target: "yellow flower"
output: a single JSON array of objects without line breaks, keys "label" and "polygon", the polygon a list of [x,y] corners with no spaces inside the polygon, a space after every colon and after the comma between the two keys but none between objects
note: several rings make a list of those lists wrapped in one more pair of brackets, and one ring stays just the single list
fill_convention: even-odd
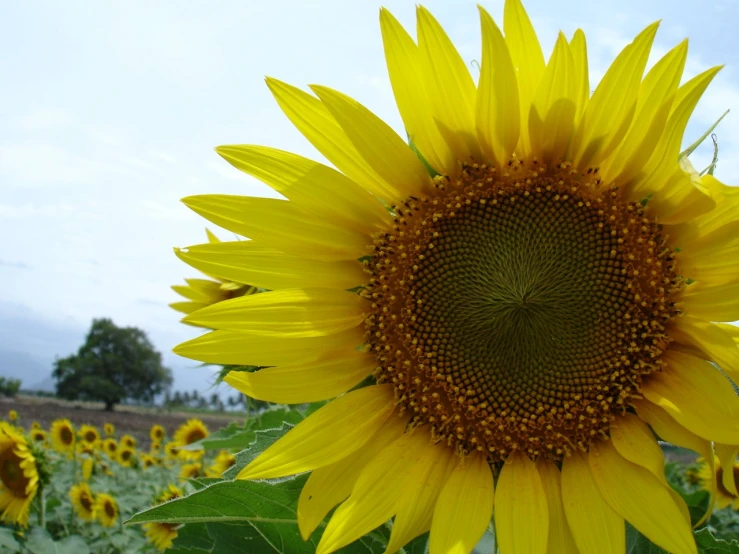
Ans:
[{"label": "yellow flower", "polygon": [[19,416],[18,415],[17,411],[13,409],[10,409],[8,413],[8,417],[9,421],[13,423],[17,421]]},{"label": "yellow flower", "polygon": [[94,448],[98,445],[100,440],[100,436],[98,430],[94,426],[83,424],[78,430],[78,438],[89,447]]},{"label": "yellow flower", "polygon": [[147,469],[155,465],[156,465],[156,459],[151,456],[147,454],[142,454],[140,457],[141,462],[141,466],[145,469]]},{"label": "yellow flower", "polygon": [[84,481],[89,481],[92,475],[94,468],[95,462],[93,458],[89,456],[85,456],[82,462],[82,475]]},{"label": "yellow flower", "polygon": [[42,428],[41,424],[37,421],[33,421],[31,426],[32,430],[34,430],[41,429]]},{"label": "yellow flower", "polygon": [[[205,424],[199,419],[193,418],[182,424],[176,431],[173,438],[173,442],[180,446],[183,446],[195,443],[207,437],[209,433]],[[181,449],[179,451],[179,457],[186,460],[191,460],[200,458],[205,451],[199,450],[192,451]]]},{"label": "yellow flower", "polygon": [[36,459],[30,451],[26,439],[6,422],[0,422],[0,521],[9,524],[18,524],[27,527],[30,505],[38,490],[39,477]]},{"label": "yellow flower", "polygon": [[96,512],[99,522],[106,527],[113,527],[118,522],[118,506],[115,500],[111,495],[103,493],[98,493],[96,501]]},{"label": "yellow flower", "polygon": [[206,477],[219,477],[228,469],[235,464],[236,460],[235,456],[227,450],[221,450],[216,457],[213,464],[206,471]]},{"label": "yellow flower", "polygon": [[167,460],[174,460],[178,459],[179,451],[178,445],[174,442],[170,442],[165,445],[165,453]]},{"label": "yellow flower", "polygon": [[121,447],[134,448],[136,447],[137,443],[136,439],[132,435],[126,434],[120,438],[119,442]]},{"label": "yellow flower", "polygon": [[715,509],[721,509],[729,507],[735,510],[739,510],[739,462],[735,461],[731,466],[732,471],[726,471],[721,465],[720,460],[715,459],[715,465],[712,469],[711,465],[704,460],[701,464],[697,472],[697,477],[702,489],[715,493]]},{"label": "yellow flower", "polygon": [[107,454],[109,458],[114,460],[117,459],[117,454],[119,449],[119,445],[113,438],[108,438],[103,441],[102,447],[103,451]]},{"label": "yellow flower", "polygon": [[162,447],[160,442],[152,442],[150,446],[150,454],[154,455],[158,455],[161,453]]},{"label": "yellow flower", "polygon": [[135,459],[135,449],[127,446],[122,446],[118,452],[118,456],[117,459],[120,465],[126,467],[132,467],[133,463]]},{"label": "yellow flower", "polygon": [[90,489],[89,485],[85,482],[70,487],[69,495],[73,509],[79,518],[86,521],[93,521],[96,517],[96,500]]},{"label": "yellow flower", "polygon": [[194,479],[200,477],[202,474],[202,464],[198,462],[183,464],[179,474],[179,478],[184,481],[190,479]]},{"label": "yellow flower", "polygon": [[56,450],[67,454],[71,456],[74,451],[75,445],[75,430],[69,419],[58,419],[53,422],[50,431],[52,445]]},{"label": "yellow flower", "polygon": [[[147,539],[152,544],[160,551],[164,551],[171,547],[174,540],[177,536],[177,530],[180,526],[175,524],[152,522],[143,525]],[[182,490],[171,484],[160,494],[155,505],[157,505],[183,496]]]},{"label": "yellow flower", "polygon": [[47,433],[43,429],[32,428],[30,435],[32,441],[35,442],[46,443],[48,439]]},{"label": "yellow flower", "polygon": [[[282,150],[237,144],[216,149],[229,163],[271,186],[288,200],[212,195],[186,197],[183,202],[215,224],[254,240],[188,247],[177,254],[194,268],[272,291],[217,303],[189,314],[183,321],[215,330],[179,346],[175,352],[202,362],[267,367],[255,372],[231,372],[225,381],[253,398],[286,404],[337,398],[307,418],[243,469],[239,479],[268,479],[312,471],[297,506],[300,532],[306,539],[336,505],[316,551],[334,552],[395,516],[388,552],[430,529],[430,552],[470,552],[494,517],[500,553],[591,551],[595,543],[623,552],[625,520],[666,551],[682,554],[697,551],[684,504],[664,480],[662,453],[654,435],[708,453],[713,441],[729,453],[739,442],[739,399],[712,361],[734,378],[739,377],[739,352],[730,327],[715,323],[739,320],[738,191],[709,175],[699,176],[679,151],[690,113],[719,68],[710,69],[680,85],[688,44],[682,41],[644,74],[658,24],[649,25],[618,55],[591,95],[584,33],[560,34],[548,63],[520,0],[505,0],[503,32],[481,7],[482,53],[478,83],[440,25],[426,9],[419,7],[415,41],[386,10],[381,10],[381,26],[390,81],[410,145],[360,103],[328,87],[312,86],[313,95],[271,78],[267,83],[287,117],[339,171]],[[372,374],[376,384],[351,390]]]},{"label": "yellow flower", "polygon": [[161,443],[165,435],[165,430],[160,424],[156,424],[151,427],[149,435],[151,440],[152,444]]},{"label": "yellow flower", "polygon": [[107,436],[113,436],[115,433],[115,426],[111,423],[105,423],[104,426],[104,431]]},{"label": "yellow flower", "polygon": [[[175,310],[185,314],[189,314],[204,307],[230,299],[255,294],[260,291],[257,287],[230,280],[213,277],[217,280],[201,279],[185,279],[186,285],[173,285],[171,288],[188,301],[171,303],[169,306]],[[218,246],[221,242],[212,232],[206,229],[206,233],[210,244]]]}]

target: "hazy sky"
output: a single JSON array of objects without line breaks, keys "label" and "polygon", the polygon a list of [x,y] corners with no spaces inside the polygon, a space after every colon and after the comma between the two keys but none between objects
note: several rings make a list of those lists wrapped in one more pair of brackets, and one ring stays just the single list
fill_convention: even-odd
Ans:
[{"label": "hazy sky", "polygon": [[[195,335],[166,304],[178,298],[168,287],[198,273],[176,260],[171,247],[203,243],[205,222],[178,201],[183,196],[204,193],[271,195],[271,190],[223,162],[211,148],[226,143],[259,143],[321,158],[283,116],[262,80],[266,74],[300,86],[318,82],[352,95],[401,131],[385,68],[378,21],[379,6],[387,6],[407,27],[414,29],[414,1],[381,2],[360,0],[169,2],[119,2],[4,2],[0,10],[0,292],[0,350],[25,352],[46,363],[56,355],[66,355],[77,349],[93,317],[111,316],[117,324],[145,328],[176,372],[176,387],[204,386],[208,372],[168,352],[174,345]],[[695,138],[727,108],[733,110],[718,129],[721,161],[716,175],[727,183],[739,184],[739,1],[716,2],[632,0],[533,0],[526,3],[548,57],[559,29],[570,36],[578,26],[586,31],[591,65],[591,89],[619,50],[648,23],[662,18],[654,52],[661,55],[685,37],[691,38],[686,74],[689,78],[711,65],[726,64],[697,109],[686,139]],[[468,61],[479,60],[479,26],[475,3],[448,0],[426,2]],[[482,2],[500,23],[502,1]],[[700,169],[709,163],[709,149],[697,153],[694,163]]]}]

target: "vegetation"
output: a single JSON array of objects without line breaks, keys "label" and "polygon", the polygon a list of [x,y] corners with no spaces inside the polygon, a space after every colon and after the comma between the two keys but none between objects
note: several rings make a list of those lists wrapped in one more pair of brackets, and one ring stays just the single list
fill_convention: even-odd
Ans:
[{"label": "vegetation", "polygon": [[8,378],[0,376],[0,395],[10,397],[15,397],[19,391],[22,383],[20,379]]}]

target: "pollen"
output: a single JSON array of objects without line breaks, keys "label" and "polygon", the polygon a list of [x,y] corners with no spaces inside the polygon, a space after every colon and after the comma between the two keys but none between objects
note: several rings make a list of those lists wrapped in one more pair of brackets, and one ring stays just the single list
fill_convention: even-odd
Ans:
[{"label": "pollen", "polygon": [[679,313],[672,298],[683,284],[675,269],[675,253],[668,246],[661,227],[640,204],[623,200],[616,189],[605,187],[594,168],[578,171],[567,163],[548,168],[536,162],[511,161],[505,173],[484,165],[465,166],[459,178],[435,177],[433,193],[396,206],[393,227],[375,237],[374,254],[365,264],[371,278],[363,294],[373,303],[366,321],[369,345],[378,362],[377,382],[393,384],[401,409],[410,413],[412,426],[428,426],[436,439],[465,452],[483,451],[492,463],[506,459],[513,451],[557,461],[576,450],[587,451],[592,442],[607,437],[610,424],[638,395],[643,376],[661,369],[661,355],[669,342],[664,325]]}]

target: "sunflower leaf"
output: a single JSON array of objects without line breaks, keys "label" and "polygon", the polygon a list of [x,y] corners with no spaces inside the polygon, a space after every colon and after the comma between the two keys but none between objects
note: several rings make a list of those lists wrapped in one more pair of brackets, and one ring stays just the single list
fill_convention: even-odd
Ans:
[{"label": "sunflower leaf", "polygon": [[696,532],[695,536],[699,554],[739,554],[739,543],[736,539],[729,541],[717,538],[711,534],[711,532],[705,528]]}]

